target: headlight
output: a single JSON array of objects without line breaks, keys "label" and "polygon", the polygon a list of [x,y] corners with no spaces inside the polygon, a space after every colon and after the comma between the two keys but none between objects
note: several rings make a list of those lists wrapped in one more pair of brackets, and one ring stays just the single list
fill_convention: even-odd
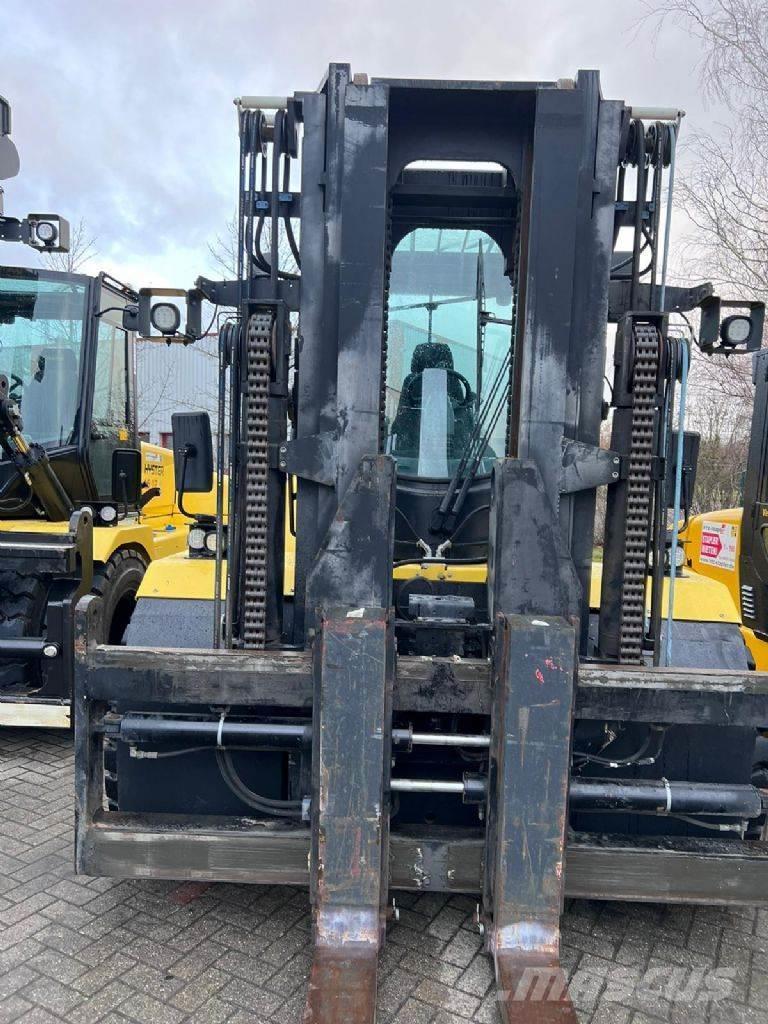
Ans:
[{"label": "headlight", "polygon": [[171,335],[176,333],[180,325],[180,313],[177,307],[170,303],[156,303],[152,308],[150,314],[150,320],[153,327],[163,334]]},{"label": "headlight", "polygon": [[[677,571],[685,567],[686,561],[685,549],[682,545],[678,545],[675,550],[674,555],[674,564]],[[671,547],[666,547],[664,555],[664,562],[665,570],[669,572],[673,557]]]},{"label": "headlight", "polygon": [[724,345],[731,347],[744,344],[748,341],[752,331],[752,321],[750,317],[742,314],[735,314],[724,319],[721,325],[720,332],[721,339]]},{"label": "headlight", "polygon": [[106,523],[111,523],[115,521],[117,517],[117,510],[112,506],[103,506],[99,511],[99,518]]},{"label": "headlight", "polygon": [[58,234],[56,226],[51,221],[40,221],[35,226],[35,233],[38,240],[45,245],[53,244]]},{"label": "headlight", "polygon": [[190,549],[198,551],[204,549],[206,542],[206,534],[205,530],[199,527],[190,528],[188,535],[188,545]]},{"label": "headlight", "polygon": [[207,550],[211,553],[215,554],[216,550],[216,531],[212,531],[206,534],[205,541],[205,546]]}]

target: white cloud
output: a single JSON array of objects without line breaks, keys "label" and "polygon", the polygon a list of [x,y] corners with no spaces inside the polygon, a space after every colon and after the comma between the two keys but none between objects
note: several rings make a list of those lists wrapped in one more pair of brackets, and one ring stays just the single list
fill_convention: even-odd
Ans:
[{"label": "white cloud", "polygon": [[655,43],[649,25],[639,23],[645,7],[635,0],[543,0],[537,4],[515,0],[423,0],[295,1],[289,4],[252,0],[108,3],[97,0],[3,0],[0,91],[11,100],[14,111],[14,137],[23,161],[20,176],[7,183],[6,208],[9,214],[50,207],[75,221],[85,217],[105,268],[139,283],[190,284],[198,272],[212,271],[206,244],[224,229],[235,203],[236,125],[232,98],[243,93],[284,93],[315,88],[331,60],[346,60],[373,76],[532,79],[572,77],[580,66],[601,69],[604,95],[646,105],[679,105],[689,111],[688,121],[703,127],[709,118],[697,84],[696,65],[699,54],[695,39],[670,25]]}]

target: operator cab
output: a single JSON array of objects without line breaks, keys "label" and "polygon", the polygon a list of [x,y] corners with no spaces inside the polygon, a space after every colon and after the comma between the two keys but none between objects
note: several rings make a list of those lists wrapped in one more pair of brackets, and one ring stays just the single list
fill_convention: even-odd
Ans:
[{"label": "operator cab", "polygon": [[[0,373],[8,378],[10,395],[21,415],[25,441],[43,447],[53,468],[75,507],[121,500],[112,494],[112,459],[116,449],[135,447],[135,426],[132,349],[122,322],[123,308],[136,298],[129,289],[103,274],[96,277],[23,268],[0,267]],[[35,500],[6,453],[0,460],[0,517],[6,518],[35,516]]]}]

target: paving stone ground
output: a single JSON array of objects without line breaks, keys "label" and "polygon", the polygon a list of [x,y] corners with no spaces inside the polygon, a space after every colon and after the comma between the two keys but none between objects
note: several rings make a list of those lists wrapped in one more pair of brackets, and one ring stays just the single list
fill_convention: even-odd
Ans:
[{"label": "paving stone ground", "polygon": [[[258,1024],[269,1021],[286,1024],[300,1021],[310,960],[310,919],[305,891],[271,886],[199,885],[83,878],[72,869],[72,748],[69,736],[47,732],[0,730],[0,1022],[103,1024]],[[695,908],[572,901],[563,920],[564,960],[581,1021],[593,1024],[636,1024],[704,1022],[711,1024],[768,1024],[768,910]],[[385,1024],[456,1024],[468,1020],[493,1024],[498,1020],[490,966],[473,923],[474,899],[430,894],[400,894],[401,920],[390,929],[380,966],[379,1020]]]}]

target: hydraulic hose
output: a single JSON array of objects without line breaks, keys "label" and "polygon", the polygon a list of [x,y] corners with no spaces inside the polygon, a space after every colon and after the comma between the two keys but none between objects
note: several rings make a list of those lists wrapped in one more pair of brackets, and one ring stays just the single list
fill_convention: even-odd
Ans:
[{"label": "hydraulic hose", "polygon": [[272,799],[256,793],[247,786],[236,771],[229,752],[223,749],[216,749],[216,755],[217,763],[223,780],[229,789],[244,803],[258,812],[280,817],[302,818],[301,801],[286,801]]},{"label": "hydraulic hose", "polygon": [[660,310],[664,312],[670,238],[672,207],[674,192],[674,187],[676,155],[677,125],[672,125],[669,130],[670,146],[670,165],[668,185],[668,194],[665,218],[665,232],[661,277]]},{"label": "hydraulic hose", "polygon": [[672,542],[670,552],[670,567],[665,655],[665,665],[672,665],[673,642],[674,595],[677,572],[676,567],[676,553],[679,540],[680,516],[684,451],[684,438],[687,386],[689,366],[689,351],[687,342],[682,342],[681,347],[681,384],[677,439]]}]

